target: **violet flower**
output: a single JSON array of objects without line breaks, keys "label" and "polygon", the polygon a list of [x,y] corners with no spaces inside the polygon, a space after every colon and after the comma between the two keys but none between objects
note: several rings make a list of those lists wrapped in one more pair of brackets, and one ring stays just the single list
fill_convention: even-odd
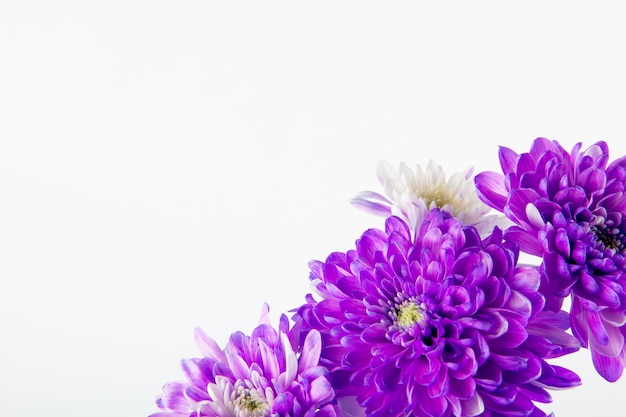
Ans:
[{"label": "violet flower", "polygon": [[[385,231],[374,229],[367,230],[356,243],[356,249],[343,253],[333,253],[323,262],[315,261],[310,263],[312,284],[321,300],[309,295],[306,303],[297,310],[296,317],[304,326],[321,331],[323,344],[320,361],[332,371],[333,383],[343,414],[377,417],[522,416],[546,416],[534,403],[551,401],[547,388],[568,388],[580,384],[578,376],[564,368],[548,364],[545,360],[576,351],[580,345],[576,339],[565,332],[569,325],[568,313],[544,311],[545,300],[539,292],[540,274],[536,268],[516,266],[518,252],[515,243],[502,243],[499,229],[483,241],[474,227],[465,227],[448,213],[434,208],[426,217],[414,239],[407,224],[397,217],[387,218]],[[360,411],[347,405],[362,407]]]},{"label": "violet flower", "polygon": [[568,153],[555,141],[539,138],[532,143],[530,152],[519,154],[508,148],[501,146],[499,154],[503,174],[485,172],[478,175],[475,180],[479,196],[485,203],[502,212],[517,225],[506,232],[507,238],[517,241],[524,252],[542,257],[543,290],[548,300],[548,306],[557,311],[566,297],[572,294],[571,326],[574,334],[584,346],[590,349],[595,368],[606,380],[615,381],[620,377],[626,363],[626,354],[624,350],[626,314],[626,257],[626,198],[625,192],[626,170],[626,156],[609,164],[608,144],[599,142],[582,151],[580,142]]},{"label": "violet flower", "polygon": [[321,346],[320,334],[314,330],[308,333],[300,344],[300,328],[289,329],[289,321],[285,315],[281,316],[278,332],[270,325],[267,306],[265,304],[259,325],[249,337],[238,331],[232,335],[225,349],[221,350],[215,341],[209,337],[200,329],[196,329],[196,343],[203,357],[182,361],[182,367],[187,377],[186,381],[167,383],[156,403],[163,411],[151,415],[151,417],[334,417],[339,415],[331,402],[334,398],[334,392],[328,379],[328,371],[318,364]]}]

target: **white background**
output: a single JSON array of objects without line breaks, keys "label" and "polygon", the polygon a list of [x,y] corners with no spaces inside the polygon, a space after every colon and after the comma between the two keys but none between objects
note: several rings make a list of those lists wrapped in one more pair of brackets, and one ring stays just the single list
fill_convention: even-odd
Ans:
[{"label": "white background", "polygon": [[[625,8],[618,2],[567,1],[531,2],[474,1],[424,2],[112,0],[98,1],[0,1],[0,416],[145,416],[157,410],[153,402],[163,383],[182,377],[178,360],[197,355],[192,330],[200,325],[223,346],[232,330],[252,330],[264,301],[270,303],[273,318],[302,303],[308,288],[308,259],[322,259],[333,250],[346,251],[365,228],[382,226],[382,220],[357,211],[347,201],[360,190],[380,190],[374,173],[378,159],[422,165],[432,158],[450,172],[473,165],[478,170],[497,170],[497,145],[504,145],[524,152],[537,135],[558,140],[568,149],[576,142],[608,141],[614,158],[626,154]],[[568,360],[586,381],[581,388],[555,394],[555,404],[544,407],[560,416],[623,416],[625,380],[609,385],[594,374],[586,351]]]}]

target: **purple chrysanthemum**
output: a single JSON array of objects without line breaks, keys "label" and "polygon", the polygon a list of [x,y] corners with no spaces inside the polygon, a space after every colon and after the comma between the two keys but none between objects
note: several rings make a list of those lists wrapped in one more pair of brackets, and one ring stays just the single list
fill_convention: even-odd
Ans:
[{"label": "purple chrysanthemum", "polygon": [[375,417],[415,416],[445,417],[454,416],[546,416],[533,402],[551,402],[547,389],[572,387],[580,383],[578,376],[566,369],[548,364],[545,360],[575,351],[579,346],[577,340],[564,331],[569,327],[567,313],[544,311],[544,299],[538,291],[541,276],[535,267],[516,267],[517,251],[515,244],[502,243],[499,229],[483,241],[474,227],[465,227],[447,213],[434,208],[425,219],[413,240],[408,225],[396,217],[387,218],[385,231],[370,228],[357,242],[356,250],[332,254],[323,262],[311,262],[311,282],[322,300],[307,296],[308,302],[299,308],[296,317],[308,326],[322,333],[323,347],[320,361],[331,369],[339,403],[349,403],[352,397],[365,410],[360,414]]},{"label": "purple chrysanthemum", "polygon": [[318,364],[321,346],[320,334],[316,331],[309,332],[301,343],[299,328],[289,329],[289,321],[285,315],[281,316],[278,332],[270,325],[267,306],[265,304],[259,325],[249,337],[238,331],[232,335],[225,349],[221,350],[216,342],[199,329],[196,330],[196,343],[204,357],[181,361],[187,380],[183,382],[171,382],[165,385],[156,405],[164,411],[150,415],[151,417],[337,417],[336,406],[330,403],[334,398],[334,391],[327,377],[328,371]]},{"label": "purple chrysanthemum", "polygon": [[568,153],[555,141],[539,138],[532,143],[530,152],[519,154],[505,147],[500,148],[500,162],[504,174],[489,172],[479,174],[475,180],[479,195],[484,202],[503,213],[517,225],[506,232],[506,237],[517,241],[525,252],[542,257],[543,290],[548,300],[548,307],[559,310],[565,297],[572,295],[571,327],[573,332],[585,347],[589,347],[597,371],[607,380],[614,381],[621,377],[625,364],[624,338],[626,318],[626,194],[626,157],[609,164],[608,144],[599,142],[582,151],[580,142]]}]

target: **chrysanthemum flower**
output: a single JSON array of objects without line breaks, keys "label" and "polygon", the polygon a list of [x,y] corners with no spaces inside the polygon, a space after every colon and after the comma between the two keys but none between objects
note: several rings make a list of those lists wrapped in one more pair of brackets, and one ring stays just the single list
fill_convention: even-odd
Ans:
[{"label": "chrysanthemum flower", "polygon": [[330,403],[334,398],[334,392],[328,378],[328,371],[318,364],[321,346],[320,334],[316,331],[309,332],[301,343],[299,328],[290,329],[287,317],[282,314],[277,332],[269,322],[267,305],[265,304],[259,325],[249,337],[238,331],[232,335],[225,349],[221,350],[216,342],[199,329],[196,330],[196,343],[203,357],[182,361],[182,367],[187,377],[186,381],[167,383],[156,403],[163,411],[149,417],[332,417],[337,416],[336,407]]},{"label": "chrysanthemum flower", "polygon": [[559,309],[565,297],[572,294],[571,324],[573,332],[585,347],[589,347],[597,371],[607,380],[614,381],[620,377],[625,366],[624,338],[626,318],[626,197],[624,193],[626,181],[626,157],[607,165],[609,160],[608,147],[605,142],[599,142],[582,151],[580,142],[568,153],[555,141],[539,138],[533,142],[529,153],[518,154],[505,147],[500,148],[500,162],[504,174],[489,172],[479,174],[475,180],[479,195],[484,202],[502,212],[517,225],[507,232],[507,238],[518,241],[523,251],[542,257],[543,287],[551,309]]},{"label": "chrysanthemum flower", "polygon": [[404,220],[413,230],[417,229],[428,212],[433,208],[437,207],[459,219],[463,224],[476,227],[481,235],[489,234],[496,224],[501,225],[504,218],[493,214],[488,214],[493,211],[478,199],[473,181],[471,168],[464,171],[452,174],[448,180],[442,167],[437,165],[431,160],[425,170],[417,164],[415,172],[405,163],[401,163],[397,171],[390,163],[380,160],[377,167],[377,176],[388,198],[378,193],[367,191],[360,193],[350,202],[355,206],[371,213],[387,217],[394,215]]},{"label": "chrysanthemum flower", "polygon": [[426,217],[414,239],[406,223],[397,217],[387,218],[385,231],[374,229],[367,230],[356,243],[356,250],[332,254],[323,262],[311,262],[311,278],[318,297],[308,296],[307,302],[297,310],[296,317],[303,325],[321,331],[323,347],[320,361],[331,369],[339,403],[352,397],[372,417],[412,416],[417,417],[484,416],[501,417],[545,415],[533,402],[551,402],[547,388],[566,388],[580,384],[579,378],[569,370],[548,364],[545,360],[578,350],[579,342],[565,331],[569,326],[568,313],[544,311],[544,299],[538,291],[541,276],[536,268],[515,266],[518,253],[515,244],[502,243],[499,229],[483,241],[474,227],[465,227],[447,213],[434,208]]}]

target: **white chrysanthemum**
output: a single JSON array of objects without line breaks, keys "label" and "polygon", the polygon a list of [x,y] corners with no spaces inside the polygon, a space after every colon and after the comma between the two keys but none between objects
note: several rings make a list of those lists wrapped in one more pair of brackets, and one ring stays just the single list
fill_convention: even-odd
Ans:
[{"label": "white chrysanthemum", "polygon": [[472,175],[473,168],[452,174],[448,180],[441,166],[436,165],[431,159],[425,170],[418,164],[414,172],[406,163],[401,163],[398,171],[387,161],[380,161],[377,168],[377,176],[388,198],[380,194],[368,191],[360,193],[350,202],[354,205],[371,213],[384,216],[395,215],[403,219],[413,230],[417,229],[428,212],[433,208],[437,207],[448,212],[459,220],[465,225],[476,227],[481,235],[489,234],[496,224],[502,226],[509,224],[503,216],[491,214],[492,209],[480,201],[477,195]]},{"label": "white chrysanthemum", "polygon": [[215,383],[209,383],[207,387],[207,391],[212,400],[198,403],[196,407],[191,407],[190,410],[201,415],[201,410],[221,416],[227,417],[268,417],[271,413],[271,404],[274,400],[274,392],[270,387],[262,388],[263,383],[259,381],[262,377],[257,373],[252,373],[253,380],[237,381],[233,384],[229,379],[218,375]]}]

